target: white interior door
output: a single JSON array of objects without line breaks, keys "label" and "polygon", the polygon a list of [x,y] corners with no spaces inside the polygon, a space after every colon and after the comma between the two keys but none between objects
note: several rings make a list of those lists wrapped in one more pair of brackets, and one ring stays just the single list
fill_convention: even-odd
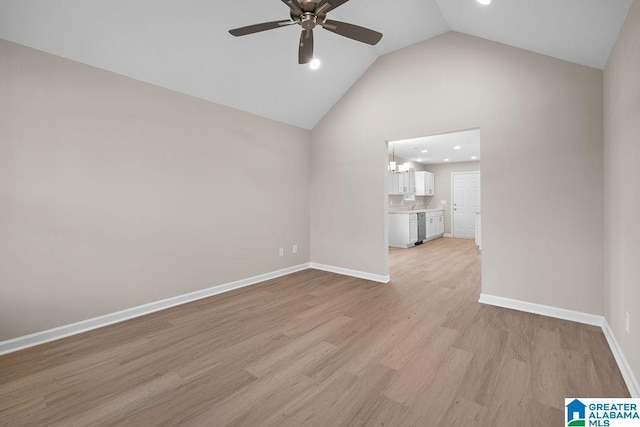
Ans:
[{"label": "white interior door", "polygon": [[460,238],[475,238],[475,232],[476,216],[481,207],[480,192],[480,172],[470,172],[468,173],[456,173],[452,174],[452,198],[453,202],[452,211],[452,231],[453,237]]}]

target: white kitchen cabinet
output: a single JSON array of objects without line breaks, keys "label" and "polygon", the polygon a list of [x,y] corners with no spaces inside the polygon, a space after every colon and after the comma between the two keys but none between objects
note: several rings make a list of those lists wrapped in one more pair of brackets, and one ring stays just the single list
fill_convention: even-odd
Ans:
[{"label": "white kitchen cabinet", "polygon": [[443,235],[444,233],[445,226],[444,223],[444,212],[440,212],[438,213],[437,222],[437,234],[439,235]]},{"label": "white kitchen cabinet", "polygon": [[[415,245],[418,237],[418,213],[413,211],[405,212],[399,213],[389,213],[389,246],[403,248],[407,248]],[[431,211],[426,213],[426,230],[425,241],[432,240],[441,237],[444,233],[444,211]]]},{"label": "white kitchen cabinet", "polygon": [[416,171],[415,174],[415,186],[416,190],[415,194],[418,196],[425,196],[426,194],[426,185],[427,181],[426,174],[428,172],[422,171]]},{"label": "white kitchen cabinet", "polygon": [[426,240],[431,240],[437,238],[442,237],[444,233],[444,211],[433,211],[431,212],[427,212],[426,225]]},{"label": "white kitchen cabinet", "polygon": [[407,183],[406,185],[407,178],[406,173],[388,173],[388,191],[390,195],[402,195],[406,193]]},{"label": "white kitchen cabinet", "polygon": [[437,218],[435,215],[431,215],[428,222],[429,222],[428,226],[428,240],[437,236]]},{"label": "white kitchen cabinet", "polygon": [[405,195],[406,193],[415,194],[416,192],[416,173],[415,169],[411,168],[410,168],[408,172],[404,173],[404,191]]},{"label": "white kitchen cabinet", "polygon": [[388,193],[391,195],[397,195],[412,194],[416,193],[416,174],[415,169],[411,168],[408,172],[400,173],[388,173]]},{"label": "white kitchen cabinet", "polygon": [[418,225],[417,214],[410,214],[409,227],[409,244],[411,245],[416,243],[418,239]]},{"label": "white kitchen cabinet", "polygon": [[400,189],[399,178],[400,174],[395,174],[390,172],[389,174],[388,172],[388,194],[391,195],[396,195],[401,194]]},{"label": "white kitchen cabinet", "polygon": [[415,174],[415,194],[418,196],[434,196],[434,174],[426,171],[416,171]]},{"label": "white kitchen cabinet", "polygon": [[389,214],[389,246],[395,247],[406,248],[412,246],[416,243],[418,234],[417,213],[399,213],[397,214]]},{"label": "white kitchen cabinet", "polygon": [[435,178],[433,173],[427,172],[426,171],[425,195],[429,196],[433,196],[435,191]]}]

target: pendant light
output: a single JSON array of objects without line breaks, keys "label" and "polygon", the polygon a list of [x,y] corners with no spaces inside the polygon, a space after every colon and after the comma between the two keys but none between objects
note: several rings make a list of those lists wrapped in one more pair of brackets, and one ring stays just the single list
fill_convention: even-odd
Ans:
[{"label": "pendant light", "polygon": [[395,160],[395,143],[391,142],[392,146],[392,159],[389,163],[389,171],[392,173],[396,173],[397,169],[397,164]]},{"label": "pendant light", "polygon": [[410,165],[409,163],[405,163],[401,165],[398,165],[395,158],[395,143],[391,141],[392,147],[392,159],[389,163],[388,170],[392,173],[405,173],[409,171]]}]

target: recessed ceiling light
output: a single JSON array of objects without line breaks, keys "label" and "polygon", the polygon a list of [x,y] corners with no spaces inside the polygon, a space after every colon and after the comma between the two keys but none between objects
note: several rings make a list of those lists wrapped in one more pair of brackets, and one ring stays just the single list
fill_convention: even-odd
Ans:
[{"label": "recessed ceiling light", "polygon": [[493,0],[477,0],[478,3],[482,5],[490,5],[492,1]]},{"label": "recessed ceiling light", "polygon": [[417,158],[419,159],[416,159],[416,161],[420,162],[424,159],[421,158]]},{"label": "recessed ceiling light", "polygon": [[425,149],[425,150],[420,151],[423,153],[428,153],[428,150]]},{"label": "recessed ceiling light", "polygon": [[449,159],[444,159],[444,162],[448,162],[451,160]]},{"label": "recessed ceiling light", "polygon": [[478,157],[474,156],[470,158],[473,160],[476,160],[477,158]]},{"label": "recessed ceiling light", "polygon": [[454,150],[459,150],[463,147],[459,146],[455,146],[454,148],[453,146]]},{"label": "recessed ceiling light", "polygon": [[315,58],[310,62],[309,66],[311,70],[316,70],[320,68],[321,62],[319,59]]}]

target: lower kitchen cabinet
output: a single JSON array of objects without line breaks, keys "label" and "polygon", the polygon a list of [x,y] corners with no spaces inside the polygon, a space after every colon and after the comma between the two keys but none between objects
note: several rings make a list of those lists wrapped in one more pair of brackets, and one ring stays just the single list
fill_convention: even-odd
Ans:
[{"label": "lower kitchen cabinet", "polygon": [[427,218],[428,223],[428,227],[427,228],[428,232],[426,238],[429,239],[436,236],[437,234],[437,218],[434,216],[429,216],[431,217]]},{"label": "lower kitchen cabinet", "polygon": [[[418,217],[417,212],[412,212],[394,213],[389,213],[389,246],[403,248],[407,248],[415,245],[418,241]],[[426,222],[425,227],[426,232],[425,241],[431,240],[437,238],[442,237],[444,233],[444,211],[433,211],[426,213],[425,218]]]},{"label": "lower kitchen cabinet", "polygon": [[395,213],[389,215],[389,246],[406,248],[414,245],[417,241],[418,232],[417,213]]},{"label": "lower kitchen cabinet", "polygon": [[410,214],[409,225],[409,244],[415,244],[418,240],[418,223],[417,214]]}]

